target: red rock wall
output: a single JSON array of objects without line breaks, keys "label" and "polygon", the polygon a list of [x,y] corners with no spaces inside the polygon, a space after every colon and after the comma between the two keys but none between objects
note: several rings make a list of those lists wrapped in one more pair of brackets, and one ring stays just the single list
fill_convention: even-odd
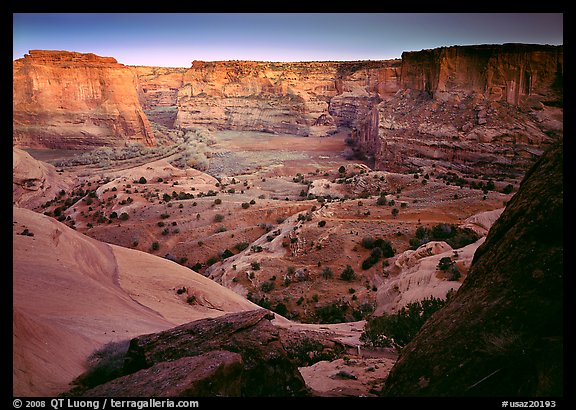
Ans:
[{"label": "red rock wall", "polygon": [[402,60],[401,88],[411,89],[430,92],[433,96],[445,92],[467,94],[471,92],[479,92],[492,101],[504,101],[510,104],[519,105],[532,95],[549,95],[561,92],[563,72],[563,46],[513,44],[502,45],[454,46],[414,52],[403,52]]},{"label": "red rock wall", "polygon": [[261,131],[302,135],[324,134],[341,125],[349,125],[362,116],[386,95],[392,94],[398,90],[399,61],[355,62],[300,62],[290,63],[235,61],[209,62],[195,61],[192,66],[184,75],[184,84],[178,93],[178,113],[176,125],[184,128],[202,126],[214,129],[227,129]]},{"label": "red rock wall", "polygon": [[545,147],[563,135],[563,46],[548,46],[513,44],[452,47],[403,53],[399,85],[400,91],[374,106],[370,114],[357,121],[353,136],[359,148],[374,160],[375,169],[405,171],[442,163],[464,173],[499,174],[521,175],[541,154]]},{"label": "red rock wall", "polygon": [[15,146],[24,147],[81,149],[90,146],[114,146],[123,145],[127,142],[138,142],[148,146],[154,146],[156,142],[147,117],[143,111],[137,95],[138,78],[132,69],[117,62],[114,58],[64,51],[33,51],[13,63],[13,142]]}]

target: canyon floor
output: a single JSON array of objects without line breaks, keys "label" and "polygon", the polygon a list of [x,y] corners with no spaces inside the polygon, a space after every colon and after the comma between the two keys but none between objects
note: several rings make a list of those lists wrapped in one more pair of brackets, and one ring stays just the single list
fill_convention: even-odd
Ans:
[{"label": "canyon floor", "polygon": [[[146,159],[138,158],[101,165],[56,166],[58,177],[69,182],[56,195],[31,207],[106,245],[99,252],[113,252],[117,266],[138,266],[139,278],[119,267],[119,277],[106,279],[109,288],[119,284],[132,301],[161,315],[137,312],[139,326],[125,326],[125,337],[191,320],[205,314],[219,314],[221,299],[187,284],[186,272],[194,270],[248,299],[233,302],[242,307],[250,301],[279,313],[276,323],[280,326],[329,332],[349,347],[349,355],[330,362],[322,361],[300,370],[310,388],[319,396],[370,395],[383,383],[397,356],[393,350],[358,349],[363,325],[371,313],[394,312],[406,303],[432,296],[443,298],[462,283],[480,240],[458,250],[441,245],[416,258],[410,244],[418,227],[431,228],[441,223],[471,228],[482,238],[513,193],[500,192],[509,184],[517,188],[519,180],[492,181],[491,190],[459,186],[448,178],[451,170],[432,167],[409,174],[374,171],[361,160],[350,158],[345,131],[325,138],[224,131],[212,133],[206,172],[173,165],[178,152]],[[371,254],[363,245],[363,238],[380,238],[390,242],[395,254],[363,270],[362,264]],[[142,252],[160,256],[179,265],[177,273],[164,274],[153,269],[168,269],[140,256]],[[37,159],[52,162],[73,157],[74,151],[28,151]],[[452,256],[461,275],[451,279],[435,267],[442,256]],[[31,217],[14,213],[15,234],[26,228],[35,231]],[[99,333],[99,343],[85,341],[76,348],[82,356],[111,338]],[[69,375],[78,371],[77,363],[71,365],[46,393],[54,394]],[[82,252],[76,254],[73,265],[97,265],[101,262]],[[17,322],[29,332],[42,325],[25,320]],[[340,277],[348,265],[355,271],[351,278]],[[94,330],[101,333],[112,331],[105,326]],[[124,306],[115,320],[122,321]],[[480,175],[474,180],[488,182]],[[34,291],[24,286],[20,292]],[[106,315],[116,309],[106,308]]]}]

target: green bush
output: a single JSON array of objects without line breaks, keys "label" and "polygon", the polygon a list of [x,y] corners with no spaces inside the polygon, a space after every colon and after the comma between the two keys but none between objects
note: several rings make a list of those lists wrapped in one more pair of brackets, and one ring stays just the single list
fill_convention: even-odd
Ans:
[{"label": "green bush", "polygon": [[389,347],[394,346],[400,349],[410,342],[430,316],[445,305],[448,299],[442,299],[431,297],[426,299],[408,304],[395,314],[386,314],[368,319],[361,335],[360,340],[367,345],[377,347]]},{"label": "green bush", "polygon": [[341,279],[347,281],[351,281],[355,279],[356,277],[355,273],[353,269],[350,265],[347,265],[345,269],[342,272],[340,276]]},{"label": "green bush", "polygon": [[434,226],[430,229],[422,226],[418,227],[414,237],[409,240],[410,246],[413,250],[426,243],[432,241],[444,241],[450,245],[454,250],[465,246],[478,240],[481,237],[475,232],[468,228],[461,228],[456,225],[450,224],[442,223]]},{"label": "green bush", "polygon": [[275,286],[274,282],[270,281],[266,281],[262,283],[260,288],[263,292],[267,293],[271,291],[275,288]]},{"label": "green bush", "polygon": [[237,251],[242,251],[248,248],[249,244],[248,242],[240,242],[235,245],[235,249],[239,250]]},{"label": "green bush", "polygon": [[315,313],[318,323],[329,323],[331,324],[336,323],[341,323],[346,321],[345,314],[347,310],[348,306],[345,304],[339,305],[334,303],[329,305],[323,306],[316,309]]}]

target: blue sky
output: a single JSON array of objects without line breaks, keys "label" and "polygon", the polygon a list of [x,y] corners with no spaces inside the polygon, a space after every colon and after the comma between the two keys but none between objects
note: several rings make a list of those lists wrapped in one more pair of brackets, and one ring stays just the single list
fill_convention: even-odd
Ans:
[{"label": "blue sky", "polygon": [[115,57],[122,64],[182,67],[189,67],[193,60],[319,61],[328,60],[375,60],[400,58],[402,52],[456,45],[513,43],[563,44],[563,13],[149,13],[14,13],[13,18],[13,59],[22,58],[30,49],[45,49],[90,52],[103,56]]}]

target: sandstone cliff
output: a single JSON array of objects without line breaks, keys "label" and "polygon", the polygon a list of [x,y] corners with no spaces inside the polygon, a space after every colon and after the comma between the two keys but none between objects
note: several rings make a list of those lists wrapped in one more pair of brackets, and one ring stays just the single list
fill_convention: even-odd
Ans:
[{"label": "sandstone cliff", "polygon": [[562,46],[547,46],[516,44],[497,45],[459,46],[403,53],[399,93],[375,106],[352,134],[360,149],[373,158],[376,169],[404,171],[443,162],[457,170],[467,173],[502,174],[522,174],[540,156],[545,148],[563,134],[563,50]]},{"label": "sandstone cliff", "polygon": [[560,141],[542,156],[526,175],[518,191],[491,229],[484,243],[476,251],[468,276],[453,299],[442,309],[432,316],[412,342],[404,348],[386,383],[384,394],[391,396],[548,396],[561,396],[563,392],[563,145]]},{"label": "sandstone cliff", "polygon": [[184,74],[188,69],[184,68],[149,67],[145,66],[137,66],[132,68],[136,72],[139,81],[138,94],[141,104],[147,115],[150,121],[158,123],[169,128],[173,128],[177,112],[177,100],[178,92],[183,85]]},{"label": "sandstone cliff", "polygon": [[212,129],[226,129],[259,131],[300,135],[325,135],[335,131],[337,126],[355,124],[356,119],[362,116],[385,95],[390,95],[397,91],[397,80],[399,73],[399,61],[357,62],[310,62],[288,63],[238,61],[200,62],[196,60],[184,75],[184,85],[178,92],[178,112],[175,125],[184,128],[203,126]]},{"label": "sandstone cliff", "polygon": [[113,58],[73,52],[32,50],[21,59],[13,62],[13,142],[15,146],[26,147],[84,149],[97,146],[119,146],[129,142],[138,142],[148,146],[155,146],[155,139],[148,120],[141,107],[136,90],[138,82],[138,78],[132,69],[119,63]]}]

